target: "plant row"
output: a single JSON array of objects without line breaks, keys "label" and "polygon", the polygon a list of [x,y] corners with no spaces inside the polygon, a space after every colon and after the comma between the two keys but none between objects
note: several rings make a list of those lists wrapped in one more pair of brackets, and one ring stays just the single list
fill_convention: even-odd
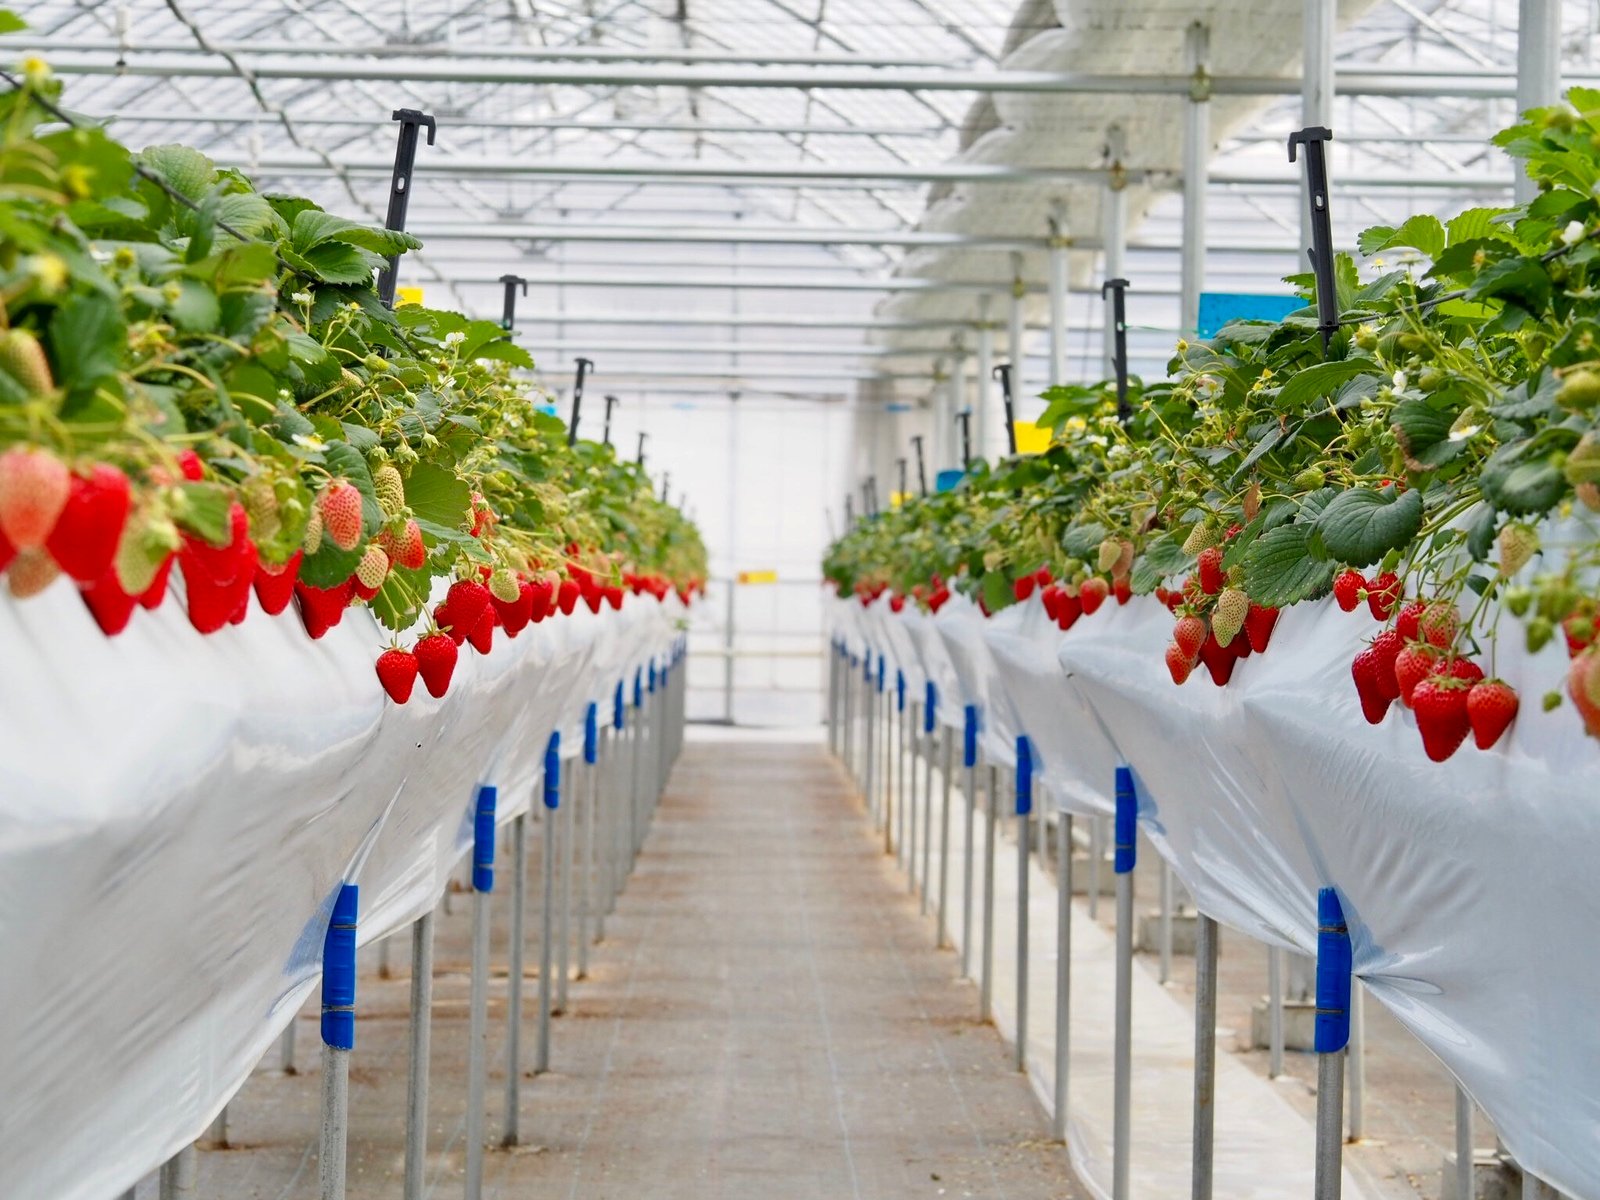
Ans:
[{"label": "plant row", "polygon": [[1310,305],[1280,322],[1235,321],[1207,341],[1179,342],[1164,381],[1130,381],[1131,417],[1118,421],[1113,386],[1055,388],[1045,394],[1052,443],[1043,454],[974,465],[954,490],[911,500],[852,529],[828,550],[823,571],[840,593],[936,611],[955,588],[992,613],[1035,596],[1063,631],[1134,595],[1155,594],[1175,615],[1165,663],[1179,686],[1202,664],[1214,685],[1226,686],[1239,659],[1267,650],[1281,609],[1332,595],[1346,611],[1365,606],[1380,627],[1352,664],[1352,681],[1367,721],[1385,721],[1395,702],[1413,708],[1428,756],[1445,760],[1472,734],[1479,748],[1492,748],[1519,713],[1518,693],[1495,673],[1497,638],[1518,635],[1535,654],[1554,641],[1569,652],[1566,686],[1541,698],[1546,711],[1570,702],[1589,733],[1600,738],[1600,118],[1600,90],[1572,89],[1565,104],[1531,111],[1494,139],[1539,185],[1535,199],[1517,208],[1472,208],[1446,221],[1430,214],[1364,232],[1358,245],[1367,265],[1340,254],[1333,273],[1342,324],[1326,345],[1317,327],[1314,276],[1287,280]]},{"label": "plant row", "polygon": [[397,638],[377,664],[384,687],[403,703],[419,673],[433,695],[443,695],[460,645],[488,651],[497,628],[510,637],[547,616],[622,604],[623,594],[689,599],[705,583],[705,553],[697,531],[677,510],[656,498],[641,466],[619,460],[610,446],[569,439],[544,396],[518,372],[535,364],[498,324],[420,305],[387,309],[374,287],[375,270],[421,243],[409,235],[350,222],[299,197],[259,193],[245,177],[182,145],[131,152],[98,129],[61,118],[58,85],[43,62],[28,61],[19,87],[0,98],[0,562],[11,595],[24,600],[67,576],[108,636],[167,601],[175,567],[189,621],[204,635],[245,619],[255,607],[274,615],[295,607],[310,637],[319,638],[353,606],[364,606]]}]

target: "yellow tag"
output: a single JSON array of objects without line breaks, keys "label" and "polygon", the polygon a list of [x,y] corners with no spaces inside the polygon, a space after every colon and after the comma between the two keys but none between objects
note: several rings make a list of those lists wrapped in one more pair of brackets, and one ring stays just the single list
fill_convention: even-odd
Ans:
[{"label": "yellow tag", "polygon": [[1051,431],[1049,427],[1045,427],[1029,422],[1015,422],[1015,435],[1018,454],[1039,454],[1045,452],[1051,444]]},{"label": "yellow tag", "polygon": [[911,498],[911,493],[894,491],[890,494],[890,503],[892,508],[897,508],[906,502]]},{"label": "yellow tag", "polygon": [[423,288],[419,286],[399,286],[396,290],[395,307],[411,305],[416,306],[422,306],[424,302],[424,295]]},{"label": "yellow tag", "polygon": [[769,584],[776,583],[778,579],[777,571],[768,569],[762,570],[740,571],[736,579],[739,584]]}]

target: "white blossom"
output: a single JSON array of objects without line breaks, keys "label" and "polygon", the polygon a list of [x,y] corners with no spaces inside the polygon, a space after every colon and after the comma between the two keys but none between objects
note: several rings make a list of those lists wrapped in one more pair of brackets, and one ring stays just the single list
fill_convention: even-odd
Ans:
[{"label": "white blossom", "polygon": [[1585,235],[1585,228],[1583,222],[1576,220],[1571,220],[1560,234],[1560,239],[1564,244],[1571,245],[1581,241]]}]

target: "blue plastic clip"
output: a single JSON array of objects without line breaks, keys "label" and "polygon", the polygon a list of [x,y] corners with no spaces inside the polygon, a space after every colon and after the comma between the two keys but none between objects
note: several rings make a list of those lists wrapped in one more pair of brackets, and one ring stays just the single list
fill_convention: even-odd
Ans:
[{"label": "blue plastic clip", "polygon": [[658,674],[656,665],[653,658],[649,665],[648,678],[648,691],[652,694],[656,693],[658,680]]},{"label": "blue plastic clip", "polygon": [[354,1008],[356,992],[356,944],[359,888],[353,884],[343,884],[335,900],[324,944],[322,990],[321,1034],[325,1044],[335,1049],[352,1050],[354,1045]]},{"label": "blue plastic clip", "polygon": [[1136,859],[1137,821],[1137,794],[1131,769],[1126,766],[1117,766],[1115,774],[1114,861],[1114,873],[1123,874],[1133,871]]},{"label": "blue plastic clip", "polygon": [[963,767],[972,768],[977,765],[979,722],[977,705],[965,705],[964,714],[963,760]]},{"label": "blue plastic clip", "polygon": [[559,807],[561,770],[560,759],[560,735],[558,731],[552,733],[546,751],[544,764],[543,801],[546,808],[554,811]]},{"label": "blue plastic clip", "polygon": [[1026,735],[1017,735],[1016,742],[1015,811],[1017,816],[1026,816],[1031,813],[1033,805],[1033,786],[1034,764],[1030,741]]},{"label": "blue plastic clip", "polygon": [[872,681],[872,654],[869,647],[864,652],[862,662],[863,678],[864,682],[870,686]]},{"label": "blue plastic clip", "polygon": [[898,712],[904,713],[906,705],[906,679],[903,671],[896,669],[896,708]]},{"label": "blue plastic clip", "polygon": [[624,681],[619,681],[614,692],[613,705],[613,725],[616,730],[620,731],[624,729],[626,704],[625,693],[625,685]]},{"label": "blue plastic clip", "polygon": [[876,677],[876,690],[881,695],[885,692],[886,659],[884,655],[880,654],[878,659]]},{"label": "blue plastic clip", "polygon": [[475,891],[487,893],[493,891],[495,846],[495,817],[497,798],[497,788],[486,785],[480,787],[477,794],[474,821],[474,843],[472,877],[472,885]]},{"label": "blue plastic clip", "polygon": [[1342,907],[1334,888],[1324,887],[1318,891],[1318,940],[1316,974],[1316,1001],[1314,1048],[1317,1053],[1326,1054],[1337,1053],[1345,1048],[1349,1040],[1352,981],[1352,948]]},{"label": "blue plastic clip", "polygon": [[598,705],[592,701],[588,706],[586,713],[584,731],[584,759],[586,763],[593,764],[597,761],[598,751]]},{"label": "blue plastic clip", "polygon": [[642,668],[636,670],[633,692],[633,705],[635,709],[642,708],[643,702],[643,673]]},{"label": "blue plastic clip", "polygon": [[925,686],[924,733],[930,735],[934,732],[936,726],[935,717],[938,699],[938,692],[935,684],[930,679]]}]

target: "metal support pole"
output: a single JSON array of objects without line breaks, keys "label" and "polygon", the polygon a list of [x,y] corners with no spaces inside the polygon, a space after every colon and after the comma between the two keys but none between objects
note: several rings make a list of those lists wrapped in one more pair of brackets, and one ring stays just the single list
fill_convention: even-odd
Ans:
[{"label": "metal support pole", "polygon": [[1164,985],[1170,981],[1172,953],[1172,873],[1168,863],[1163,859],[1160,866],[1159,887],[1159,982]]},{"label": "metal support pole", "polygon": [[1360,986],[1352,984],[1349,1045],[1347,1051],[1348,1105],[1346,1139],[1351,1143],[1360,1142],[1364,1136],[1364,1097],[1365,1075],[1364,1052],[1364,994]]},{"label": "metal support pole", "polygon": [[1029,835],[1033,802],[1033,761],[1031,745],[1026,735],[1019,735],[1016,740],[1017,765],[1014,780],[1014,807],[1017,820],[1018,855],[1018,891],[1016,964],[1017,968],[1016,1025],[1016,1066],[1019,1071],[1026,1071],[1029,963],[1029,894],[1030,856]]},{"label": "metal support pole", "polygon": [[875,711],[871,681],[873,674],[872,655],[869,649],[866,656],[867,682],[862,694],[864,756],[865,762],[861,791],[862,797],[869,810],[875,783],[877,753]]},{"label": "metal support pole", "polygon": [[982,920],[983,930],[983,947],[980,976],[980,1017],[984,1020],[992,1020],[992,985],[994,950],[995,852],[997,825],[998,767],[990,764],[985,810],[985,859]]},{"label": "metal support pole", "polygon": [[538,1024],[535,1073],[543,1073],[549,1069],[550,1051],[550,1023],[552,1003],[554,874],[556,861],[556,828],[560,802],[560,733],[552,732],[544,758],[543,798],[544,810],[542,825],[541,933]]},{"label": "metal support pole", "polygon": [[1131,1141],[1131,1025],[1132,951],[1134,912],[1134,870],[1136,859],[1137,823],[1137,799],[1131,769],[1120,765],[1115,772],[1115,815],[1114,868],[1116,875],[1116,906],[1117,914],[1115,982],[1113,1174],[1112,1200],[1128,1200]]},{"label": "metal support pole", "polygon": [[1318,1056],[1318,1077],[1314,1200],[1339,1200],[1342,1187],[1342,1170],[1345,1054],[1349,1037],[1349,1014],[1352,983],[1350,941],[1341,905],[1334,888],[1324,886],[1318,895],[1318,944],[1316,980],[1315,1050]]},{"label": "metal support pole", "polygon": [[389,979],[391,975],[390,948],[390,938],[386,936],[379,939],[377,946],[378,959],[377,974],[380,979]]},{"label": "metal support pole", "polygon": [[413,923],[410,1003],[406,1130],[403,1200],[423,1200],[428,1129],[427,1122],[430,1056],[434,926],[434,915],[431,910]]},{"label": "metal support pole", "polygon": [[1055,1063],[1053,1129],[1055,1138],[1063,1143],[1067,1140],[1069,1115],[1070,1043],[1071,1016],[1070,1009],[1071,982],[1072,856],[1071,836],[1073,816],[1064,812],[1059,815],[1057,847],[1058,921],[1056,990]]},{"label": "metal support pole", "polygon": [[936,740],[936,710],[937,694],[931,680],[927,686],[927,696],[924,707],[923,746],[923,774],[921,866],[920,910],[923,915],[928,914],[931,870],[933,772]]},{"label": "metal support pole", "polygon": [[469,1014],[469,1045],[466,1118],[465,1123],[465,1200],[480,1200],[485,1142],[484,1130],[487,1069],[487,997],[489,960],[490,913],[489,904],[494,882],[495,820],[496,789],[487,786],[479,788],[474,819],[472,938]]},{"label": "metal support pole", "polygon": [[1209,26],[1197,20],[1188,27],[1185,40],[1186,66],[1193,80],[1186,105],[1183,138],[1183,202],[1180,286],[1180,331],[1183,337],[1196,337],[1199,324],[1199,297],[1204,285],[1204,264],[1206,225],[1207,173],[1211,149],[1210,126]]},{"label": "metal support pole", "polygon": [[319,1159],[319,1171],[322,1200],[345,1200],[349,1055],[354,1043],[354,1008],[356,989],[356,945],[359,890],[355,884],[342,884],[334,903],[324,945],[321,1027],[323,1046],[323,1091]]},{"label": "metal support pole", "polygon": [[827,745],[830,753],[838,757],[838,692],[840,648],[837,639],[831,642],[828,658],[827,699],[825,711],[825,725]]},{"label": "metal support pole", "polygon": [[1269,1078],[1278,1078],[1283,1074],[1284,1056],[1284,1032],[1283,951],[1276,947],[1270,947],[1268,951],[1269,1057]]},{"label": "metal support pole", "polygon": [[1101,889],[1101,878],[1104,855],[1104,817],[1098,814],[1090,817],[1090,851],[1088,897],[1088,913],[1091,919],[1097,919]]},{"label": "metal support pole", "polygon": [[1195,1073],[1194,1077],[1191,1200],[1211,1200],[1213,1192],[1213,1151],[1214,1143],[1219,929],[1215,920],[1201,913],[1196,913]]},{"label": "metal support pole", "polygon": [[555,979],[556,997],[553,1014],[564,1014],[567,1008],[570,976],[573,886],[572,879],[575,866],[576,810],[582,791],[581,775],[587,773],[575,763],[573,769],[573,785],[569,790],[569,803],[559,808],[557,821],[560,831],[560,871],[561,889],[557,943],[558,959]]},{"label": "metal support pole", "polygon": [[[1027,288],[1022,276],[1023,255],[1013,251],[1010,257],[1012,273],[1012,288],[1008,312],[1008,344],[1011,370],[1010,391],[1018,408],[1008,415],[1008,421],[1014,422],[1022,417],[1020,407],[1022,400],[1030,394],[1025,375],[1025,337],[1024,306]],[[1007,431],[1006,445],[1015,438],[1014,423]]]},{"label": "metal support pole", "polygon": [[280,1040],[280,1068],[285,1075],[294,1075],[298,1072],[295,1059],[296,1043],[296,1015],[290,1021],[284,1030]]},{"label": "metal support pole", "polygon": [[1049,383],[1051,387],[1062,386],[1066,381],[1067,303],[1068,283],[1068,240],[1064,206],[1057,204],[1053,208],[1050,220],[1049,259],[1049,333],[1050,355]]},{"label": "metal support pole", "polygon": [[590,940],[590,927],[596,871],[596,814],[600,793],[599,777],[601,770],[599,759],[600,742],[597,703],[591,702],[586,710],[584,748],[586,795],[584,799],[583,848],[580,855],[581,877],[577,948],[577,978],[587,978]]},{"label": "metal support pole", "polygon": [[936,947],[943,948],[948,944],[948,906],[950,814],[952,786],[954,744],[949,729],[943,729],[941,736],[944,751],[941,772],[941,819]]},{"label": "metal support pole", "polygon": [[192,1200],[197,1194],[197,1151],[192,1144],[182,1148],[159,1169],[159,1200]]},{"label": "metal support pole", "polygon": [[909,800],[905,807],[900,850],[902,865],[908,876],[908,893],[915,895],[915,857],[917,806],[916,778],[918,771],[918,755],[921,705],[913,700],[910,705],[911,715],[910,729],[908,733],[909,763]]},{"label": "metal support pole", "polygon": [[911,756],[911,731],[914,726],[915,711],[914,703],[908,713],[904,672],[897,672],[898,762],[898,828],[892,839],[886,823],[885,840],[886,853],[893,849],[898,862],[904,856],[907,830],[907,814],[912,805],[914,790],[910,777],[914,771],[914,760]]},{"label": "metal support pole", "polygon": [[854,695],[856,674],[855,670],[856,660],[854,655],[849,655],[842,688],[843,708],[843,748],[842,759],[848,775],[854,780],[855,775],[855,766],[853,748]]},{"label": "metal support pole", "polygon": [[968,979],[971,975],[974,899],[974,844],[976,797],[976,771],[978,740],[978,712],[975,705],[966,705],[964,716],[963,763],[965,770],[964,793],[964,818],[962,910],[962,975]]},{"label": "metal support pole", "polygon": [[[1102,195],[1103,219],[1103,249],[1104,279],[1124,278],[1127,220],[1126,178],[1123,163],[1126,156],[1126,139],[1122,126],[1114,124],[1107,131],[1106,154],[1111,166]],[[1104,375],[1109,378],[1115,374],[1114,332],[1108,321],[1104,333]]]},{"label": "metal support pole", "polygon": [[502,1145],[508,1147],[519,1144],[520,1093],[522,1077],[521,1041],[524,975],[528,814],[524,813],[514,818],[511,826],[512,884],[508,962],[506,1065],[506,1093]]},{"label": "metal support pole", "polygon": [[[978,297],[979,324],[976,372],[976,386],[972,408],[975,415],[975,435],[980,457],[987,455],[990,437],[994,357],[994,333],[990,318],[991,296],[986,293]],[[963,464],[952,462],[942,465],[954,466]]]},{"label": "metal support pole", "polygon": [[[1561,88],[1560,28],[1561,0],[1518,0],[1516,106],[1519,114],[1533,108],[1555,104],[1559,100]],[[1519,165],[1514,165],[1515,179],[1514,194],[1517,204],[1525,204],[1538,194],[1538,188]]]},{"label": "metal support pole", "polygon": [[[1304,0],[1303,17],[1302,128],[1332,127],[1335,80],[1333,65],[1338,0]],[[1300,206],[1301,218],[1300,246],[1305,249],[1313,245],[1313,217],[1309,182],[1302,177]]]},{"label": "metal support pole", "polygon": [[1473,1104],[1464,1089],[1458,1084],[1455,1089],[1455,1132],[1456,1166],[1454,1186],[1454,1200],[1475,1200],[1473,1129]]}]

